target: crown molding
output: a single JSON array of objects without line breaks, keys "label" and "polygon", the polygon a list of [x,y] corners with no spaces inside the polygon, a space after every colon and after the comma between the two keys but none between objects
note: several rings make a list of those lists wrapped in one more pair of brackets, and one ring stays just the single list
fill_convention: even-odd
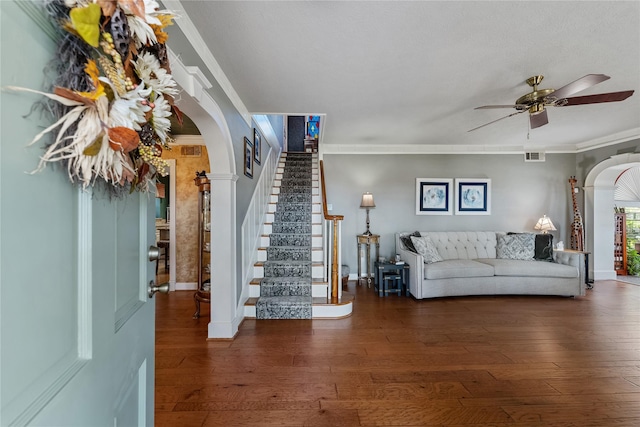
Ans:
[{"label": "crown molding", "polygon": [[622,143],[635,139],[640,139],[640,128],[635,128],[627,131],[620,132],[615,134],[585,142],[576,144],[576,152],[579,153]]},{"label": "crown molding", "polygon": [[420,145],[416,144],[398,145],[372,145],[350,144],[322,144],[321,148],[322,154],[378,154],[382,155],[399,154],[488,154],[492,155],[499,154],[521,154],[532,151],[543,151],[547,153],[575,153],[576,149],[572,146],[560,146],[550,147],[538,146],[534,148],[521,146],[488,146],[466,145]]}]

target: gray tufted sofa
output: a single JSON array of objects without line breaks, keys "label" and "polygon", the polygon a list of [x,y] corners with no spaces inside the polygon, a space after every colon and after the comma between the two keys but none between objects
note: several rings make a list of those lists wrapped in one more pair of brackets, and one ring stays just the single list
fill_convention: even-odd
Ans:
[{"label": "gray tufted sofa", "polygon": [[585,295],[584,255],[576,252],[554,251],[553,256],[554,262],[506,259],[497,258],[497,235],[504,232],[490,232],[420,232],[421,235],[430,237],[444,261],[425,264],[422,256],[407,249],[399,238],[411,233],[396,233],[396,251],[410,267],[410,292],[416,299],[470,295],[538,295],[581,296]]}]

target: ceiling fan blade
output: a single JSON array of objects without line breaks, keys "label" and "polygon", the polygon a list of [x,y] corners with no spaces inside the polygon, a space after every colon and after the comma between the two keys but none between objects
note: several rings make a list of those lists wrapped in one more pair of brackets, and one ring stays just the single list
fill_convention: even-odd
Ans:
[{"label": "ceiling fan blade", "polygon": [[629,91],[614,92],[592,95],[583,96],[566,98],[566,103],[559,105],[560,106],[568,106],[589,104],[611,102],[616,102],[625,100],[633,94],[635,90],[627,90]]},{"label": "ceiling fan blade", "polygon": [[550,98],[561,99],[574,94],[575,93],[585,90],[590,87],[609,79],[610,77],[603,74],[589,74],[556,90],[547,96],[546,98]]},{"label": "ceiling fan blade", "polygon": [[474,108],[475,109],[493,109],[508,108],[523,109],[527,109],[528,107],[527,105],[519,104],[515,104],[513,105],[487,105]]},{"label": "ceiling fan blade", "polygon": [[546,125],[548,122],[547,110],[545,108],[542,112],[534,114],[530,114],[530,123],[531,129],[533,129]]},{"label": "ceiling fan blade", "polygon": [[528,110],[521,110],[511,114],[498,119],[482,125],[472,129],[468,130],[468,132],[474,131],[481,128],[489,125],[499,121],[527,111]]}]

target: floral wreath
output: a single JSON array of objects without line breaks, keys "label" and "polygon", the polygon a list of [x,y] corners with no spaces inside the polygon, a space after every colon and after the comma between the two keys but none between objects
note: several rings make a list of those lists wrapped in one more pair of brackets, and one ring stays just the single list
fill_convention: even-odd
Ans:
[{"label": "floral wreath", "polygon": [[173,23],[174,13],[160,9],[156,0],[46,0],[47,13],[60,29],[53,93],[46,93],[30,89],[13,87],[9,89],[38,93],[54,101],[47,104],[57,121],[37,135],[29,145],[33,144],[51,132],[57,130],[33,174],[43,170],[48,163],[59,162],[65,165],[71,182],[79,184],[84,188],[94,185],[100,177],[116,195],[124,191],[148,191],[150,182],[168,173],[168,165],[161,157],[162,149],[169,149],[171,123],[169,119],[173,112],[181,123],[180,110],[172,104],[179,90],[170,72],[165,43],[168,37],[163,28]]}]

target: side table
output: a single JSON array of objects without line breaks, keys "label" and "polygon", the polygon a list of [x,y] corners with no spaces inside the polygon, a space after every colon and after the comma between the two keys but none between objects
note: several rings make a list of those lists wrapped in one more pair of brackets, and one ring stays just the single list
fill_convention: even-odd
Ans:
[{"label": "side table", "polygon": [[410,296],[409,281],[410,265],[405,263],[401,264],[396,264],[392,262],[381,262],[375,261],[375,286],[380,290],[382,283],[384,273],[396,273],[401,275],[402,279],[402,288],[399,292],[401,296],[402,290],[403,288],[406,296]]},{"label": "side table", "polygon": [[[377,261],[379,257],[380,236],[373,234],[368,235],[366,234],[357,235],[358,266],[357,285],[359,285],[362,278],[361,271],[362,273],[362,256],[366,261],[366,278],[368,287],[370,287],[372,278],[371,271],[371,245],[375,244],[376,251],[375,256],[375,260]],[[362,245],[365,245],[365,253],[362,252]]]},{"label": "side table", "polygon": [[589,273],[589,257],[591,253],[592,252],[586,251],[581,251],[570,249],[563,249],[564,252],[580,253],[584,255],[585,282],[586,287],[587,291],[593,289],[594,280],[590,278]]}]

